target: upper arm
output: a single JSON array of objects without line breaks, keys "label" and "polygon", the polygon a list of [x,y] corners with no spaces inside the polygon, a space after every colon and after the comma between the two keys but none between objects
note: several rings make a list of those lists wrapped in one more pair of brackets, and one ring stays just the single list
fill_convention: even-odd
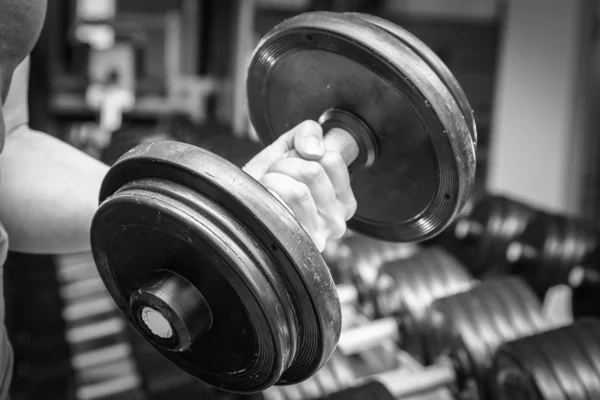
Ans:
[{"label": "upper arm", "polygon": [[7,137],[21,126],[28,124],[29,120],[28,103],[28,87],[29,73],[30,57],[26,57],[17,67],[14,71],[9,90],[6,100],[3,106],[3,111]]}]

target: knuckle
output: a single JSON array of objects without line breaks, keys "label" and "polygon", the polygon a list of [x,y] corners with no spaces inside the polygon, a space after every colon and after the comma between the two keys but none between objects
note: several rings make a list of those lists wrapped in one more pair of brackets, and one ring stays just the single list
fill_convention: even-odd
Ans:
[{"label": "knuckle", "polygon": [[324,170],[322,166],[317,162],[311,161],[312,162],[307,162],[303,169],[302,173],[308,180],[313,181],[318,179],[324,174]]},{"label": "knuckle", "polygon": [[346,207],[347,212],[347,216],[346,220],[348,220],[353,217],[357,210],[357,202],[355,197],[351,196]]},{"label": "knuckle", "polygon": [[285,168],[285,167],[288,162],[286,158],[282,158],[284,159],[279,159],[270,164],[267,169],[268,172],[280,172],[286,169]]},{"label": "knuckle", "polygon": [[312,195],[308,186],[302,183],[299,183],[290,188],[292,198],[299,203],[304,203],[308,201],[312,198]]},{"label": "knuckle", "polygon": [[331,237],[333,239],[340,239],[345,234],[347,227],[346,223],[344,219],[345,218],[340,218],[340,219],[334,226]]}]

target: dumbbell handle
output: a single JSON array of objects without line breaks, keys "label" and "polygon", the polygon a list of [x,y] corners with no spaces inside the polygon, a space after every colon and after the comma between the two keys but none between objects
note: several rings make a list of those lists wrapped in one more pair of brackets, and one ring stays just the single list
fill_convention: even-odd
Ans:
[{"label": "dumbbell handle", "polygon": [[394,370],[375,375],[374,379],[380,382],[397,398],[402,398],[412,396],[422,392],[429,391],[449,386],[456,381],[456,373],[451,363],[443,361],[424,368],[424,369],[416,371]]},{"label": "dumbbell handle", "polygon": [[320,398],[320,400],[360,400],[364,399],[383,400],[394,400],[417,395],[421,393],[443,388],[453,384],[456,379],[456,374],[451,364],[447,362],[442,362],[417,371],[408,371],[404,369],[400,369],[382,373],[368,378],[361,384]]},{"label": "dumbbell handle", "polygon": [[347,166],[351,165],[358,157],[360,152],[360,148],[358,143],[352,135],[346,130],[339,128],[334,128],[324,133],[324,138],[325,150],[339,153],[344,162]]},{"label": "dumbbell handle", "polygon": [[366,325],[348,329],[342,332],[338,344],[338,348],[342,354],[349,356],[373,348],[387,340],[393,340],[398,341],[400,338],[398,319],[390,317],[391,318],[383,318],[372,322]]},{"label": "dumbbell handle", "polygon": [[[346,166],[352,165],[355,161],[365,167],[371,166],[377,157],[377,145],[375,137],[371,130],[360,118],[353,114],[343,110],[337,109],[331,109],[324,112],[321,116],[318,121],[323,128],[325,148],[327,151],[339,153]],[[294,149],[289,155],[294,156],[300,156]]]}]

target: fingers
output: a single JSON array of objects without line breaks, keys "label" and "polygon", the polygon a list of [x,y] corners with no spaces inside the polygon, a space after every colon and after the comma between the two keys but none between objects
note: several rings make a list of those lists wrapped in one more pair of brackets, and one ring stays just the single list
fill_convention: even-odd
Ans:
[{"label": "fingers", "polygon": [[321,126],[316,121],[305,121],[284,134],[254,157],[243,169],[247,173],[262,184],[284,203],[290,209],[321,251],[324,249],[327,240],[340,238],[346,231],[346,223],[356,212],[356,200],[351,188],[348,170],[340,155],[326,150]]},{"label": "fingers", "polygon": [[290,151],[296,149],[303,158],[314,160],[320,159],[323,155],[325,151],[322,128],[317,122],[308,120],[299,124],[292,129],[281,136],[249,161],[243,169],[256,180],[259,180],[266,172],[269,166],[277,160],[284,157]]},{"label": "fingers", "polygon": [[268,172],[261,178],[260,182],[264,187],[273,192],[284,201],[286,205],[290,208],[296,218],[304,228],[320,251],[324,250],[326,238],[323,234],[320,217],[314,200],[310,190],[307,185],[281,173],[273,172]]},{"label": "fingers", "polygon": [[344,204],[338,201],[335,189],[330,179],[322,165],[315,161],[309,161],[298,158],[285,158],[277,161],[269,167],[267,174],[273,172],[286,175],[307,186],[311,193],[319,213],[322,218],[328,222],[327,227],[331,238],[338,238],[342,236],[346,229],[345,219],[346,211]]},{"label": "fingers", "polygon": [[337,199],[343,204],[344,208],[345,221],[347,221],[355,214],[357,207],[357,202],[351,187],[349,172],[340,154],[335,152],[328,151],[321,159],[320,163],[326,173],[334,188]]}]

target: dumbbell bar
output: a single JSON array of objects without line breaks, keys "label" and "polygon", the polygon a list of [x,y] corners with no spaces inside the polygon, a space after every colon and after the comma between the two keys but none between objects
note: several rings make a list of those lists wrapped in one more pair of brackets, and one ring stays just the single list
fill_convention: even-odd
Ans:
[{"label": "dumbbell bar", "polygon": [[483,399],[489,398],[488,372],[496,349],[504,343],[549,329],[549,324],[541,314],[541,305],[533,292],[523,281],[517,278],[504,278],[485,281],[468,291],[435,300],[427,312],[426,351],[429,359],[427,367],[420,371],[409,373],[403,370],[390,371],[370,377],[367,383],[323,398],[326,399],[396,399],[448,386],[457,394],[471,394]]},{"label": "dumbbell bar", "polygon": [[[162,354],[182,369],[208,383],[228,391],[246,393],[264,390],[274,384],[291,384],[308,378],[324,364],[335,348],[340,332],[340,307],[331,276],[316,246],[283,204],[239,168],[204,150],[180,143],[162,142],[141,145],[121,157],[108,173],[101,188],[101,204],[93,220],[91,241],[95,260],[107,288],[126,317]],[[382,20],[362,15],[319,12],[300,15],[278,25],[261,40],[251,59],[247,83],[250,117],[265,145],[305,119],[322,123],[328,150],[339,153],[353,174],[353,189],[359,203],[355,217],[347,224],[359,232],[387,240],[416,241],[432,237],[444,229],[465,203],[474,180],[476,133],[471,109],[459,85],[437,57],[425,45],[399,27]]]}]

